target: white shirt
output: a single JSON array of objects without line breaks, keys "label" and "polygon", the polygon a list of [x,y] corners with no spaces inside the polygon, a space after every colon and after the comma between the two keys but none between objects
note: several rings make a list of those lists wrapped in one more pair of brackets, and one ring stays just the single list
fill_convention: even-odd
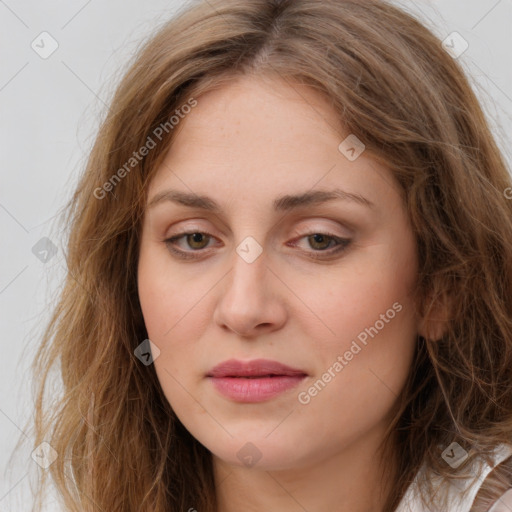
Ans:
[{"label": "white shirt", "polygon": [[[420,497],[418,489],[418,483],[419,477],[424,471],[423,467],[411,485],[410,485],[395,512],[470,512],[474,500],[481,486],[485,479],[495,466],[499,464],[512,455],[512,446],[508,445],[500,445],[495,449],[494,461],[494,465],[490,466],[480,459],[474,461],[471,467],[471,473],[475,476],[462,480],[447,481],[438,477],[431,479],[435,489],[439,489],[447,495],[449,506],[448,510],[441,510],[441,508],[429,509],[423,503]],[[500,503],[497,503],[491,510],[494,512],[501,512]],[[510,493],[508,492],[501,497],[505,500],[510,499]]]}]

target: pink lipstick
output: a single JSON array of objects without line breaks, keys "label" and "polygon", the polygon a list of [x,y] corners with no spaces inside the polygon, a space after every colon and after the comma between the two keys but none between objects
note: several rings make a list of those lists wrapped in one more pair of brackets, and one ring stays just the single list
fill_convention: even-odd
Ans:
[{"label": "pink lipstick", "polygon": [[304,371],[271,360],[259,359],[244,362],[239,360],[231,359],[214,367],[207,375],[215,387],[221,394],[234,401],[243,403],[260,402],[268,400],[284,392],[297,386],[307,375]]}]

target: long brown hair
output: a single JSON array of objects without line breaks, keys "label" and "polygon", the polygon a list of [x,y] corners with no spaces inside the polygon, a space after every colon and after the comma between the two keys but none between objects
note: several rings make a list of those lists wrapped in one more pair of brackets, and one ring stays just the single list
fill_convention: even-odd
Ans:
[{"label": "long brown hair", "polygon": [[[63,221],[71,228],[66,254],[68,272],[60,297],[32,366],[39,385],[35,405],[35,446],[46,440],[59,455],[48,471],[69,511],[217,511],[211,455],[180,423],[161,390],[153,365],[143,365],[133,352],[147,336],[137,294],[136,275],[141,225],[148,184],[173,140],[174,128],[169,116],[182,114],[203,93],[222,86],[237,75],[252,74],[308,85],[328,99],[343,126],[365,143],[367,153],[391,168],[401,188],[417,241],[419,260],[417,313],[431,319],[442,311],[447,322],[441,338],[418,336],[414,363],[407,383],[398,400],[396,416],[390,428],[399,462],[397,479],[386,502],[384,512],[392,512],[423,462],[431,473],[449,478],[464,474],[467,463],[453,470],[440,455],[454,440],[467,450],[470,462],[476,455],[488,457],[495,445],[512,441],[512,201],[505,196],[511,179],[482,109],[460,65],[443,49],[439,40],[411,15],[381,0],[208,0],[183,9],[142,47],[119,85]],[[55,364],[59,366],[63,384],[62,395],[45,398],[45,385]],[[147,145],[150,137],[156,146],[132,162],[133,152]]]}]

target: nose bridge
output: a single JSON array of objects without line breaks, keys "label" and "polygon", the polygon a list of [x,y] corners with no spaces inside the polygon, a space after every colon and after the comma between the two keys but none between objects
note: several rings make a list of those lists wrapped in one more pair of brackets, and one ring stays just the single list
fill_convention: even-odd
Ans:
[{"label": "nose bridge", "polygon": [[232,271],[230,279],[230,287],[243,293],[248,291],[252,297],[258,294],[265,279],[266,265],[266,258],[263,247],[253,236],[246,236],[235,248],[232,261]]},{"label": "nose bridge", "polygon": [[267,219],[265,209],[261,206],[265,203],[263,199],[259,199],[253,194],[250,200],[245,196],[237,197],[231,206],[238,207],[238,215],[235,216],[233,231],[238,242],[234,245],[234,252],[232,256],[232,260],[233,270],[231,279],[239,278],[252,280],[257,277],[263,279],[266,268],[265,263],[267,258],[263,247],[266,237],[266,225]]},{"label": "nose bridge", "polygon": [[264,250],[262,245],[252,236],[249,235],[244,238],[236,247],[235,251],[238,257],[244,262],[248,265],[252,265],[260,259],[260,263],[257,265],[258,269],[261,265],[262,255]]}]

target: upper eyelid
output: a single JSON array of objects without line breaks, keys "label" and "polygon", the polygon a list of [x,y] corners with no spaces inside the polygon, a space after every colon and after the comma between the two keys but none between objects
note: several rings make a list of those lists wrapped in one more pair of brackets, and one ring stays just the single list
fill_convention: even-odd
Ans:
[{"label": "upper eyelid", "polygon": [[[180,238],[184,236],[193,234],[197,233],[204,234],[213,238],[219,239],[216,235],[214,235],[208,231],[203,229],[188,228],[177,232],[165,237],[165,240]],[[312,228],[302,233],[297,233],[294,237],[299,239],[306,236],[310,236],[314,234],[321,234],[329,236],[335,238],[340,238],[342,239],[350,237],[340,234],[336,234],[332,232],[334,230],[324,229],[316,229]],[[299,232],[298,228],[294,231]]]},{"label": "upper eyelid", "polygon": [[[314,219],[306,218],[301,218],[297,221],[300,225],[306,220],[311,220],[314,222],[328,222],[336,224],[338,228],[322,227],[303,227],[293,226],[293,233],[305,232],[306,234],[319,233],[326,233],[331,232],[333,237],[334,236],[342,238],[345,237],[351,237],[354,235],[353,231],[357,228],[353,223],[322,217],[315,217]],[[193,226],[186,226],[182,228],[178,228],[178,231],[167,237],[168,238],[185,234],[189,234],[193,232],[198,232],[208,234],[211,236],[216,236],[211,233],[212,230],[198,226],[191,225]],[[217,228],[213,231],[219,231],[224,236],[228,236],[231,230],[224,231]],[[342,233],[338,234],[335,233],[336,229],[342,229],[349,232],[345,234]],[[200,220],[208,220],[206,219],[197,219]]]}]

